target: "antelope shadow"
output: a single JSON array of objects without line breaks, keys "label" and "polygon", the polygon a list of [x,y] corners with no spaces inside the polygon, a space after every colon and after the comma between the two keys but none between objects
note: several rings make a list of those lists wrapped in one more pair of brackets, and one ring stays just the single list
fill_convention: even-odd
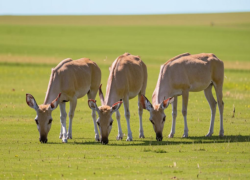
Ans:
[{"label": "antelope shadow", "polygon": [[[250,134],[249,136],[245,135],[230,135],[222,137],[218,136],[207,137],[203,136],[191,136],[187,138],[164,138],[163,141],[157,141],[154,139],[143,139],[137,140],[137,139],[130,142],[126,142],[125,140],[119,141],[115,141],[111,140],[107,146],[162,146],[170,145],[191,144],[206,144],[227,143],[248,142],[250,142]],[[102,145],[101,143],[93,140],[93,138],[75,138],[75,140],[68,141],[68,144],[77,145]],[[46,144],[63,144],[60,142],[49,142]]]}]

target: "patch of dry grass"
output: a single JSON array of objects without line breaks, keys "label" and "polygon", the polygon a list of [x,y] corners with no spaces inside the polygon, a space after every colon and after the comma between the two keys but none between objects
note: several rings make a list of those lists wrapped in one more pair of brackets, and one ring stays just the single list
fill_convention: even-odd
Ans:
[{"label": "patch of dry grass", "polygon": [[[20,55],[4,54],[0,54],[0,62],[3,63],[20,63],[39,64],[57,64],[64,59],[66,58],[64,57],[65,58],[55,57],[46,56],[48,57],[36,56],[24,56]],[[235,69],[250,70],[250,62],[242,61],[244,62],[234,61],[224,61],[224,65],[225,69]],[[112,62],[105,60],[107,59],[99,59],[97,58],[92,60],[98,63],[99,63],[107,65],[106,64],[110,65],[111,63]],[[159,66],[159,68],[161,64],[157,65],[156,64],[152,65],[150,63],[150,68],[151,66],[155,67]]]},{"label": "patch of dry grass", "polygon": [[24,56],[20,55],[4,54],[0,54],[0,62],[11,63],[22,63],[39,64],[56,64],[63,60],[63,59],[56,57],[48,57],[32,56]]},{"label": "patch of dry grass", "polygon": [[201,25],[214,26],[218,25],[239,24],[245,24],[250,22],[250,13],[239,13],[203,14],[181,14],[159,15],[132,15],[110,16],[17,16],[0,16],[0,24],[17,25],[49,25],[86,26],[128,26],[132,25],[141,26],[158,26],[181,25],[189,26],[196,25]]},{"label": "patch of dry grass", "polygon": [[227,69],[239,69],[246,70],[250,70],[250,62],[243,62],[235,61],[237,62],[233,61],[234,62],[230,61],[224,61],[224,68]]}]

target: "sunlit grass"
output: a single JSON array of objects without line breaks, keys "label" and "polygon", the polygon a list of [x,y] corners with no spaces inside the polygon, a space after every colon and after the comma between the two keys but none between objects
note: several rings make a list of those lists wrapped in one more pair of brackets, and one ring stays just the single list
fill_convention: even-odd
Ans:
[{"label": "sunlit grass", "polygon": [[[60,20],[56,26],[52,24],[61,17],[41,17],[40,21],[35,17],[2,17],[0,28],[0,123],[1,128],[0,139],[0,179],[198,179],[249,179],[250,159],[250,135],[249,131],[250,123],[250,79],[249,62],[250,56],[248,52],[250,41],[249,26],[246,25],[249,20],[247,13],[240,17],[236,14],[224,16],[218,15],[191,16],[177,15],[173,18],[180,18],[176,23],[191,17],[195,19],[193,24],[186,25],[189,21],[183,22],[183,26],[173,26],[174,22],[165,27],[164,20],[165,16],[154,23],[155,17],[148,16],[152,21],[142,21],[141,24],[136,24],[142,17],[135,16],[134,22],[125,21],[131,26],[120,26],[119,18],[129,17],[109,17],[111,22],[102,20],[108,17],[87,17],[96,19],[96,21],[78,25],[79,18],[73,21],[74,17],[68,17]],[[102,145],[94,140],[94,129],[90,110],[87,104],[87,97],[79,98],[73,122],[73,139],[66,144],[62,144],[59,138],[60,124],[59,108],[52,113],[53,121],[47,144],[41,144],[38,140],[39,135],[34,121],[35,111],[27,106],[24,94],[29,93],[34,96],[38,104],[41,104],[44,100],[50,74],[51,68],[56,66],[62,59],[69,57],[76,59],[82,57],[88,57],[97,62],[102,71],[102,83],[105,88],[109,72],[108,68],[116,57],[125,52],[140,55],[148,68],[148,84],[146,92],[146,96],[150,98],[155,87],[160,67],[167,59],[184,52],[196,53],[205,52],[212,52],[225,62],[224,97],[224,121],[225,137],[219,139],[219,112],[217,108],[213,138],[205,138],[210,124],[210,109],[203,92],[189,94],[188,116],[189,138],[182,138],[184,127],[181,109],[182,98],[178,96],[178,106],[175,138],[167,139],[171,126],[171,107],[164,110],[167,116],[163,134],[163,142],[156,142],[153,128],[149,120],[149,112],[143,111],[143,123],[145,139],[139,139],[139,122],[137,106],[137,98],[130,101],[131,125],[133,136],[133,142],[126,142],[127,127],[123,107],[121,109],[121,124],[124,135],[124,140],[116,142],[117,124],[115,120],[110,136],[108,145]],[[212,19],[217,19],[220,25],[215,22],[214,26],[206,25]],[[100,27],[105,22],[111,23]],[[96,103],[100,105],[99,96]],[[67,112],[70,107],[67,103]],[[202,24],[202,18],[206,19]]]},{"label": "sunlit grass", "polygon": [[[211,139],[203,136],[208,132],[210,117],[210,110],[203,93],[190,93],[188,112],[189,138],[185,139],[181,138],[183,131],[183,121],[181,113],[181,96],[178,100],[178,112],[175,138],[171,139],[167,138],[171,125],[171,107],[166,110],[167,118],[163,134],[164,138],[162,142],[156,142],[152,124],[148,121],[149,113],[144,111],[143,120],[146,139],[138,139],[139,122],[137,111],[137,103],[135,99],[130,102],[131,118],[131,126],[134,142],[116,141],[117,129],[116,120],[110,135],[109,145],[105,146],[95,141],[93,125],[86,97],[79,100],[73,124],[73,139],[63,145],[58,137],[60,126],[58,109],[53,112],[53,122],[48,144],[40,144],[38,140],[39,135],[35,126],[34,118],[35,114],[34,110],[28,107],[25,102],[25,92],[32,93],[39,104],[43,102],[51,68],[47,65],[32,65],[26,66],[2,64],[0,69],[1,77],[0,83],[5,85],[1,87],[0,122],[2,127],[1,134],[1,177],[18,179],[51,178],[67,178],[121,179],[134,178],[138,179],[184,178],[206,178],[247,178],[249,165],[249,143],[250,139],[249,132],[250,123],[249,118],[249,94],[241,88],[240,77],[249,75],[249,71],[226,71],[227,75],[231,77],[231,81],[225,80],[224,94],[230,90],[230,95],[224,95],[225,108],[224,117],[225,138],[219,138],[219,114],[217,109],[214,135]],[[147,95],[151,96],[158,73],[158,68],[151,67]],[[121,122],[125,138],[127,133],[125,117],[122,117]],[[108,71],[106,66],[101,66],[103,73],[103,80],[107,79]],[[232,90],[230,84],[232,80],[240,85]],[[234,93],[243,95],[243,99],[234,97]],[[233,105],[236,109],[235,117],[232,118]],[[121,114],[125,114],[121,108]],[[200,168],[196,167],[198,163]]]}]

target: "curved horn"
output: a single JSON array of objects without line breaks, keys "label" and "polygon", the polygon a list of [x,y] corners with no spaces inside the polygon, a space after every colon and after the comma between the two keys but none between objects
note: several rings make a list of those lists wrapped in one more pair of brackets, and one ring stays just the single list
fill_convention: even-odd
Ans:
[{"label": "curved horn", "polygon": [[102,86],[102,84],[100,84],[99,89],[99,95],[101,102],[102,105],[106,105],[105,104],[103,93],[101,88]]}]

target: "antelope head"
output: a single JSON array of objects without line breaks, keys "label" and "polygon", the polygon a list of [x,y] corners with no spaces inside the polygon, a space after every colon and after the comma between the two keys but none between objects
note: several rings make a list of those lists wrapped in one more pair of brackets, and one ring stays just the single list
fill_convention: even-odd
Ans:
[{"label": "antelope head", "polygon": [[161,104],[157,104],[153,106],[152,105],[148,99],[143,95],[141,95],[141,97],[140,101],[144,109],[148,110],[150,113],[150,117],[149,119],[153,126],[154,130],[156,134],[156,140],[158,141],[162,141],[163,138],[162,133],[164,127],[165,119],[166,121],[166,116],[164,112],[164,111],[169,105],[171,103],[174,101],[174,98],[172,97],[162,101]]},{"label": "antelope head", "polygon": [[42,143],[47,143],[47,136],[50,130],[52,122],[52,118],[51,113],[57,107],[59,103],[59,100],[61,93],[60,93],[55,100],[50,103],[52,104],[48,104],[44,105],[44,104],[38,106],[35,99],[34,98],[31,94],[26,94],[26,102],[31,108],[35,109],[36,113],[35,121],[37,126],[38,132],[39,130],[40,136],[39,141]]},{"label": "antelope head", "polygon": [[97,107],[96,101],[92,99],[89,99],[88,102],[89,107],[97,112],[99,116],[97,120],[97,125],[99,126],[101,138],[101,143],[104,144],[108,144],[109,140],[108,141],[108,137],[111,131],[113,122],[112,115],[115,112],[119,109],[122,104],[122,100],[119,101],[113,104],[111,107],[107,105],[105,105],[104,100],[103,94],[101,89],[101,85],[100,84],[99,90],[99,94],[101,101],[102,105],[99,107]]}]

